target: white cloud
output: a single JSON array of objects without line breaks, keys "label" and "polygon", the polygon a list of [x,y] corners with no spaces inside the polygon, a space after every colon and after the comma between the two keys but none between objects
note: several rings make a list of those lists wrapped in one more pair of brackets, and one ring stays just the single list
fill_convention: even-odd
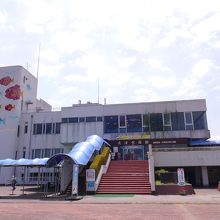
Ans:
[{"label": "white cloud", "polygon": [[53,49],[44,49],[40,51],[40,57],[43,61],[44,60],[54,63],[58,63],[60,58],[58,52]]},{"label": "white cloud", "polygon": [[50,79],[55,78],[62,74],[61,71],[61,70],[64,66],[64,64],[50,65],[42,63],[41,63],[39,67],[39,78],[42,79],[44,78],[45,80],[45,77]]},{"label": "white cloud", "polygon": [[166,76],[159,76],[160,75],[153,76],[149,78],[149,81],[153,87],[160,89],[164,88],[168,88],[175,87],[176,85],[176,77],[174,76],[167,76],[165,75],[167,74],[163,74]]},{"label": "white cloud", "polygon": [[200,22],[193,26],[191,30],[194,35],[195,35],[194,39],[194,43],[202,43],[207,42],[213,38],[215,38],[215,36],[216,32],[220,31],[220,25],[219,27],[220,19],[220,13],[217,13],[207,18],[201,20]]},{"label": "white cloud", "polygon": [[8,21],[7,16],[8,18],[6,11],[0,11],[0,28],[4,28],[6,23],[7,23],[7,19]]},{"label": "white cloud", "polygon": [[161,99],[159,95],[152,90],[145,88],[138,88],[138,89],[134,91],[133,99],[138,102],[145,102],[160,101]]},{"label": "white cloud", "polygon": [[92,46],[93,42],[94,41],[90,38],[89,38],[83,34],[75,32],[69,31],[61,31],[63,32],[58,32],[56,35],[52,36],[51,41],[52,45],[56,48],[60,50],[63,54],[70,54],[74,52],[74,50],[79,50],[83,51],[87,50]]},{"label": "white cloud", "polygon": [[209,59],[204,59],[200,60],[196,63],[192,69],[192,74],[190,78],[193,80],[198,80],[205,76],[206,74],[210,72],[212,67],[213,67],[213,64],[211,60]]},{"label": "white cloud", "polygon": [[211,71],[214,66],[211,60],[207,59],[203,59],[196,62],[192,68],[191,74],[183,79],[181,82],[180,86],[178,87],[176,92],[174,92],[174,96],[180,97],[182,96],[186,96],[195,98],[204,97],[207,91],[203,91],[202,87],[204,83],[200,81],[203,79],[210,74]]},{"label": "white cloud", "polygon": [[[76,92],[78,95],[79,90],[80,89],[74,86],[61,86],[58,88],[61,94],[64,95],[66,95],[64,94],[71,96],[69,97],[74,96],[75,96]],[[70,94],[74,93],[73,94],[73,95]]]}]

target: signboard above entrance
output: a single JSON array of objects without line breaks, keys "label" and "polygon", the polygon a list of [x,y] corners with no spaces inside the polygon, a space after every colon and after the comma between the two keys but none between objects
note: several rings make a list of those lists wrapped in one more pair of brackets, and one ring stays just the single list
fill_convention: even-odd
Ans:
[{"label": "signboard above entrance", "polygon": [[174,138],[172,139],[134,139],[116,140],[108,140],[108,143],[112,146],[124,146],[141,145],[149,145],[147,144],[158,145],[175,144],[188,144],[188,139],[186,138]]}]

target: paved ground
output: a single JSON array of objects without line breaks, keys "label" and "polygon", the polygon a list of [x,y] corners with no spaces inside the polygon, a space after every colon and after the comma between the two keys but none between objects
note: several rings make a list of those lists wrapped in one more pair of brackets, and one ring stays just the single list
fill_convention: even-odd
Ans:
[{"label": "paved ground", "polygon": [[25,191],[26,195],[22,196],[22,188],[18,187],[15,191],[16,195],[10,195],[11,191],[11,187],[0,187],[0,220],[24,220],[28,219],[35,220],[47,220],[51,219],[56,220],[67,219],[92,219],[96,220],[103,219],[105,220],[110,219],[118,220],[123,219],[156,219],[154,220],[162,219],[169,220],[176,219],[180,220],[207,219],[220,219],[220,192],[215,189],[200,189],[196,190],[196,195],[188,196],[162,196],[138,195],[123,197],[108,197],[86,196],[82,199],[77,201],[73,201],[44,199],[43,200],[36,197],[37,193],[29,188]]}]

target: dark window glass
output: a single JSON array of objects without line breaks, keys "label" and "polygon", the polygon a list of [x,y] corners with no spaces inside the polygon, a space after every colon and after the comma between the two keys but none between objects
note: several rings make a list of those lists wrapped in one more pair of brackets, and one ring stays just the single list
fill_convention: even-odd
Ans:
[{"label": "dark window glass", "polygon": [[149,115],[147,114],[145,115],[143,115],[143,131],[145,132],[149,132],[150,131],[149,124],[150,124],[149,121]]},{"label": "dark window glass", "polygon": [[96,117],[92,116],[90,117],[86,117],[86,122],[96,122]]},{"label": "dark window glass", "polygon": [[56,124],[54,122],[52,125],[52,133],[55,133]]},{"label": "dark window glass", "polygon": [[172,129],[173,130],[185,130],[184,116],[183,112],[173,112],[175,113],[171,113]]},{"label": "dark window glass", "polygon": [[68,123],[68,118],[62,118],[62,123]]},{"label": "dark window glass", "polygon": [[199,112],[193,112],[193,119],[194,125],[194,129],[198,130],[201,129],[207,129],[206,116],[206,112],[202,111],[197,111]]},{"label": "dark window glass", "polygon": [[61,148],[56,148],[54,151],[55,155],[56,154],[62,153],[62,152]]},{"label": "dark window glass", "polygon": [[104,132],[107,133],[118,133],[118,116],[105,116],[104,119]]},{"label": "dark window glass", "polygon": [[28,125],[25,125],[24,133],[27,133],[28,131]]},{"label": "dark window glass", "polygon": [[120,127],[125,127],[126,125],[125,116],[123,115],[124,116],[119,116],[120,123]]},{"label": "dark window glass", "polygon": [[35,150],[32,150],[32,159],[34,159],[34,154]]},{"label": "dark window glass", "polygon": [[169,113],[164,113],[164,125],[171,125],[171,114]]},{"label": "dark window glass", "polygon": [[39,124],[36,124],[36,134],[42,134],[42,130],[43,126],[41,123],[37,123]]},{"label": "dark window glass", "polygon": [[51,149],[45,149],[44,152],[44,157],[48,158],[49,157],[51,156]]},{"label": "dark window glass", "polygon": [[33,124],[33,134],[36,134],[37,132],[37,124]]},{"label": "dark window glass", "polygon": [[119,133],[126,133],[126,128],[119,128]]},{"label": "dark window glass", "polygon": [[72,117],[74,118],[69,118],[69,123],[78,123],[78,118],[76,117]]},{"label": "dark window glass", "polygon": [[193,130],[193,125],[186,125],[186,130]]},{"label": "dark window glass", "polygon": [[46,123],[46,134],[51,134],[52,132],[52,123]]},{"label": "dark window glass", "polygon": [[137,114],[138,115],[128,115],[126,116],[127,122],[127,132],[142,132],[142,124],[141,115]]},{"label": "dark window glass", "polygon": [[46,132],[46,124],[44,124],[46,123],[42,124],[43,128],[43,134],[47,133]]},{"label": "dark window glass", "polygon": [[151,114],[150,115],[150,125],[151,131],[163,131],[163,122],[162,113],[153,113]]},{"label": "dark window glass", "polygon": [[20,131],[20,125],[18,125],[17,130],[17,137],[19,137]]},{"label": "dark window glass", "polygon": [[185,116],[186,124],[192,124],[192,121],[191,112],[185,112]]},{"label": "dark window glass", "polygon": [[102,121],[102,117],[100,116],[101,117],[97,117],[97,121],[101,122]]},{"label": "dark window glass", "polygon": [[35,149],[35,153],[34,157],[37,158],[41,158],[41,149]]},{"label": "dark window glass", "polygon": [[79,122],[85,122],[85,118],[84,117],[80,117],[79,120]]},{"label": "dark window glass", "polygon": [[60,127],[61,123],[56,123],[56,128],[55,133],[58,134],[60,133]]},{"label": "dark window glass", "polygon": [[24,159],[26,155],[26,151],[23,151],[22,159],[23,157]]}]

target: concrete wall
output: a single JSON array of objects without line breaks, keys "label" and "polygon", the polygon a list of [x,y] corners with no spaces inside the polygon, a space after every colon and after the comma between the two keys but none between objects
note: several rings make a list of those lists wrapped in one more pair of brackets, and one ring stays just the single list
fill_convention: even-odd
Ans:
[{"label": "concrete wall", "polygon": [[[17,136],[18,126],[20,122],[21,111],[26,111],[31,105],[34,109],[36,105],[37,79],[21,66],[10,66],[8,67],[0,67],[0,81],[1,79],[0,88],[0,106],[1,104],[0,113],[0,141],[1,139],[0,148],[0,159],[11,158],[15,158],[17,154],[19,138]],[[3,181],[1,180],[11,178],[12,171],[6,171],[6,169],[2,169],[0,180],[0,184]]]}]

